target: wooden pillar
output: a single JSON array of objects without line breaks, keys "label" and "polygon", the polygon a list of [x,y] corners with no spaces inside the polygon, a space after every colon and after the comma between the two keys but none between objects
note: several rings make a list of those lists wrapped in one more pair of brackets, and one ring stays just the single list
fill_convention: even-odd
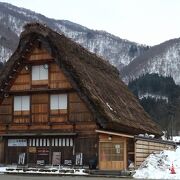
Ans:
[{"label": "wooden pillar", "polygon": [[1,138],[0,141],[0,163],[4,163],[4,155],[5,149],[4,142]]},{"label": "wooden pillar", "polygon": [[127,159],[128,161],[127,156],[127,138],[125,138],[124,141],[124,169],[128,168],[127,167]]},{"label": "wooden pillar", "polygon": [[29,163],[29,138],[27,138],[27,166]]}]

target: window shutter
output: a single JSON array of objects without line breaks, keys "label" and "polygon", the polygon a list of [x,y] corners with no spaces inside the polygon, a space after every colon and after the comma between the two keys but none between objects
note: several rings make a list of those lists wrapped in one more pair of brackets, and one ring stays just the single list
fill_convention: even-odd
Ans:
[{"label": "window shutter", "polygon": [[51,110],[62,109],[67,109],[67,94],[61,94],[57,95],[51,95],[50,102],[50,106]]},{"label": "window shutter", "polygon": [[39,66],[32,66],[32,80],[39,80],[40,79],[39,76]]},{"label": "window shutter", "polygon": [[60,95],[59,96],[59,109],[67,109],[67,94],[62,94]]},{"label": "window shutter", "polygon": [[40,65],[39,68],[39,78],[40,80],[44,80],[48,79],[48,65],[46,69],[45,66],[46,65]]},{"label": "window shutter", "polygon": [[47,141],[47,146],[50,146],[50,143],[48,138]]},{"label": "window shutter", "polygon": [[32,66],[32,80],[47,80],[48,78],[48,65],[47,67],[44,65],[40,65],[36,66]]},{"label": "window shutter", "polygon": [[52,110],[58,109],[58,95],[51,95],[50,102],[50,106],[51,110]]},{"label": "window shutter", "polygon": [[14,111],[21,111],[21,96],[15,96],[14,99]]},{"label": "window shutter", "polygon": [[32,147],[33,146],[37,146],[35,145],[36,143],[36,139],[33,139]]},{"label": "window shutter", "polygon": [[36,142],[36,146],[39,146],[39,139],[37,137]]},{"label": "window shutter", "polygon": [[43,144],[43,139],[40,139],[39,144],[39,146],[42,146]]},{"label": "window shutter", "polygon": [[30,97],[28,96],[15,96],[14,99],[14,111],[29,111],[30,109]]},{"label": "window shutter", "polygon": [[21,110],[28,111],[30,110],[30,97],[28,96],[22,96],[22,105]]}]

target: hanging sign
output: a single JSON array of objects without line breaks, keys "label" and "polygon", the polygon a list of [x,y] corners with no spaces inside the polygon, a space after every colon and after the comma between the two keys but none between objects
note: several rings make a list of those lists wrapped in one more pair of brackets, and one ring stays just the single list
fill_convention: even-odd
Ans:
[{"label": "hanging sign", "polygon": [[29,153],[36,153],[36,147],[29,147]]},{"label": "hanging sign", "polygon": [[11,147],[15,147],[20,146],[18,147],[23,147],[27,146],[27,139],[8,139],[8,146]]},{"label": "hanging sign", "polygon": [[118,154],[120,154],[120,144],[116,144],[115,147],[117,155]]}]

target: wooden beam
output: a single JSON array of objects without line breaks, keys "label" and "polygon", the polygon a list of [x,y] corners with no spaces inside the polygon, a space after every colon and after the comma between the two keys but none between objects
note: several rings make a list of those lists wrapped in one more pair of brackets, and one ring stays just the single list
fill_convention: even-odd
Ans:
[{"label": "wooden beam", "polygon": [[119,136],[131,138],[134,138],[134,136],[120,133],[113,132],[101,130],[95,130],[95,132],[105,134]]},{"label": "wooden beam", "polygon": [[38,132],[36,133],[14,133],[0,134],[0,136],[6,137],[13,136],[17,137],[24,136],[22,137],[27,136],[75,136],[78,134],[76,133],[71,132],[67,133],[63,132],[65,133],[55,133],[57,132],[53,133],[54,132],[50,133],[42,132]]},{"label": "wooden beam", "polygon": [[72,88],[67,88],[69,89],[65,88],[63,89],[32,89],[24,91],[25,90],[10,91],[9,93],[10,95],[23,94],[27,94],[32,93],[30,94],[45,93],[50,93],[48,92],[54,93],[52,92],[60,94],[61,93],[75,92],[76,91]]}]

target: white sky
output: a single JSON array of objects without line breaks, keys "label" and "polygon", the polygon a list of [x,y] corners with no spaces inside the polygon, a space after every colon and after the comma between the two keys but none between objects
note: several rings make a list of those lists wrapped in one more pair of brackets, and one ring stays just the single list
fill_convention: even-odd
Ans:
[{"label": "white sky", "polygon": [[51,18],[58,19],[62,19],[69,20],[87,27],[91,29],[104,30],[120,37],[126,39],[140,43],[144,44],[153,45],[158,44],[169,39],[176,38],[180,37],[180,0],[0,0],[0,1],[9,3],[17,6],[26,8]]}]

